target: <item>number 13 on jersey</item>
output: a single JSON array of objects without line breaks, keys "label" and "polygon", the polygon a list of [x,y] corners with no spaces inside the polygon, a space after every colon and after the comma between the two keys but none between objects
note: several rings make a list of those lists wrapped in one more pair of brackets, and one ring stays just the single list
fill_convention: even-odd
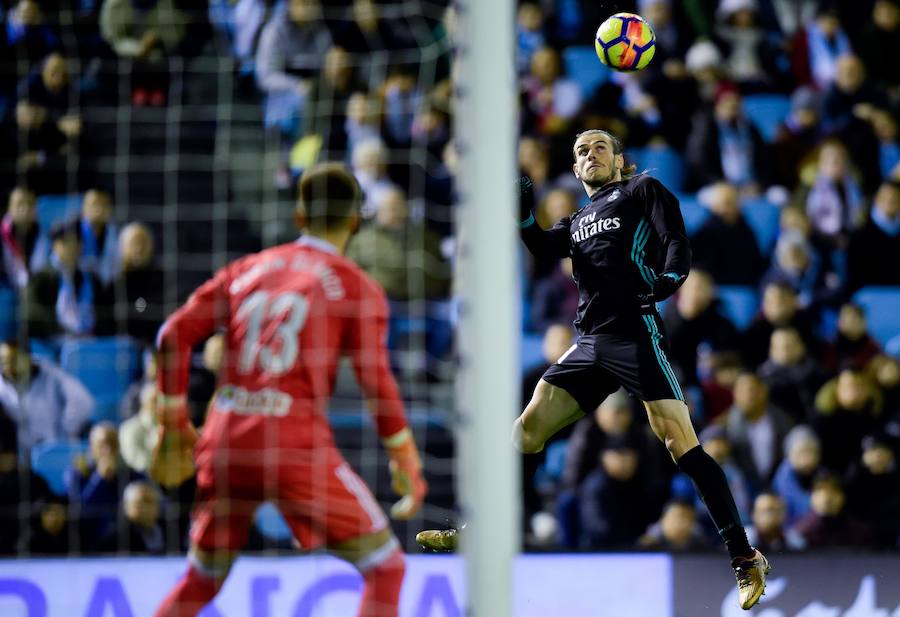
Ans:
[{"label": "number 13 on jersey", "polygon": [[286,292],[273,295],[266,291],[257,291],[247,297],[241,304],[236,315],[236,321],[247,323],[247,328],[239,354],[238,371],[247,375],[257,368],[270,375],[279,376],[289,371],[297,360],[299,349],[299,334],[308,318],[309,302],[303,295],[295,292]]}]

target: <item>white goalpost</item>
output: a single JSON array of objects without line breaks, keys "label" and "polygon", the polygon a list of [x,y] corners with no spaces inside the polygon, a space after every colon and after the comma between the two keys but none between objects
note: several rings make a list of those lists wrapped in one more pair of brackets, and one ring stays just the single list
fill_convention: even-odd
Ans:
[{"label": "white goalpost", "polygon": [[511,423],[518,412],[518,334],[521,322],[517,299],[515,200],[517,102],[514,63],[514,3],[510,0],[466,0],[460,3],[457,32],[456,137],[460,155],[458,239],[460,297],[458,401],[457,453],[460,500],[467,526],[461,542],[467,570],[468,600],[467,615],[474,617],[512,617],[512,564],[520,549],[520,501],[518,458],[509,441]]}]

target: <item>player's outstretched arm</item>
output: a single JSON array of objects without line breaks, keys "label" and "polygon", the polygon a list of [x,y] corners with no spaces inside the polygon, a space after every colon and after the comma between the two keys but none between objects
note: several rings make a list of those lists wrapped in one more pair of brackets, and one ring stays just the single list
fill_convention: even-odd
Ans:
[{"label": "player's outstretched arm", "polygon": [[388,309],[382,292],[373,289],[369,297],[360,302],[360,313],[351,325],[351,340],[352,360],[357,379],[367,401],[369,410],[383,444],[389,456],[393,490],[400,496],[400,500],[391,508],[391,516],[396,519],[405,520],[412,518],[421,507],[427,491],[427,485],[422,474],[422,463],[412,432],[409,427],[404,407],[396,381],[391,371],[387,347]]},{"label": "player's outstretched arm", "polygon": [[519,224],[523,241],[531,253],[536,256],[564,258],[570,255],[569,247],[568,216],[562,220],[549,230],[544,230],[537,222],[534,214],[535,200],[532,180],[527,176],[523,176],[518,180],[519,200]]}]

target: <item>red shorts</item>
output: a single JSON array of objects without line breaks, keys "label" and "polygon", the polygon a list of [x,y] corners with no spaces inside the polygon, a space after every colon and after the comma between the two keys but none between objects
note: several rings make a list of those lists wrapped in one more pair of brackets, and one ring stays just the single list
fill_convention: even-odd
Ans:
[{"label": "red shorts", "polygon": [[260,464],[199,464],[197,478],[197,496],[192,514],[191,539],[194,545],[207,552],[218,550],[237,551],[245,546],[255,511],[263,501],[270,501],[280,510],[300,547],[306,549],[334,545],[350,539],[379,532],[387,528],[389,523],[382,509],[364,482],[333,447],[293,456],[290,465],[281,464],[274,467]]}]

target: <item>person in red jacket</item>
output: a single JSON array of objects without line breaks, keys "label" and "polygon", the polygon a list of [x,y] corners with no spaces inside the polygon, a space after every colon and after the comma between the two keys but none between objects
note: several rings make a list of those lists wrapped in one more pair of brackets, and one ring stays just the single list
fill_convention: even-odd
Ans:
[{"label": "person in red jacket", "polygon": [[[340,357],[350,355],[380,437],[389,455],[394,490],[403,497],[390,510],[395,519],[408,519],[418,512],[427,489],[421,473],[421,463],[385,347],[389,311],[383,290],[342,253],[359,222],[360,187],[343,165],[328,163],[309,169],[300,180],[297,221],[304,233],[298,240],[245,257],[222,268],[167,320],[159,333],[158,412],[163,432],[149,473],[163,486],[177,486],[197,468],[197,496],[192,517],[189,569],[156,612],[156,617],[194,617],[217,594],[237,553],[245,543],[256,506],[271,500],[284,516],[298,545],[306,549],[322,546],[357,566],[365,581],[359,617],[395,617],[405,568],[402,551],[377,500],[336,447],[326,414]],[[217,389],[199,440],[188,419],[186,393],[191,348],[219,329],[224,329],[225,357]]]}]

